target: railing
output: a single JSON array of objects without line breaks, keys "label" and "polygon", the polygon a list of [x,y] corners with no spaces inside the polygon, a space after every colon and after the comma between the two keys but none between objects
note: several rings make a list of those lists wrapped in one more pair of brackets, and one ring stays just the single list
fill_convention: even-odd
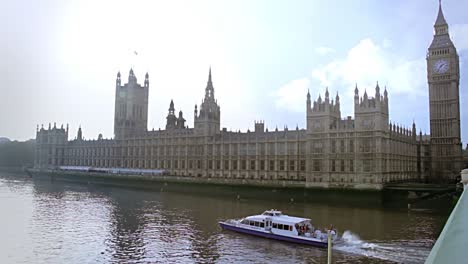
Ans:
[{"label": "railing", "polygon": [[446,223],[440,235],[426,260],[425,264],[440,263],[466,263],[467,259],[466,254],[468,239],[468,169],[464,169],[461,173],[462,182],[464,186],[464,190]]}]

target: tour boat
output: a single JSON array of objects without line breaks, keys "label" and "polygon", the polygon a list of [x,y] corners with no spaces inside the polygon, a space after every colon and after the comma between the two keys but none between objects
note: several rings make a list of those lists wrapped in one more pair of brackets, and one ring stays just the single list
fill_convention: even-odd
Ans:
[{"label": "tour boat", "polygon": [[230,220],[218,222],[222,229],[224,229],[258,236],[266,238],[309,245],[317,247],[326,248],[328,247],[328,234],[331,235],[332,244],[337,244],[341,242],[341,238],[331,226],[328,230],[321,231],[313,226],[310,219],[285,215],[282,212],[275,209],[270,209],[259,215],[248,216],[239,220]]}]

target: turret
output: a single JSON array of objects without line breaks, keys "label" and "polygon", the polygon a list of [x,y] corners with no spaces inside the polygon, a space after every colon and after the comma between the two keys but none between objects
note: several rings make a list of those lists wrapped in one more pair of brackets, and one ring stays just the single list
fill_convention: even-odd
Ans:
[{"label": "turret", "polygon": [[379,103],[380,99],[380,88],[378,82],[377,82],[375,90],[375,98]]},{"label": "turret", "polygon": [[338,92],[338,90],[335,98],[335,105],[336,111],[340,111],[340,98]]},{"label": "turret", "polygon": [[357,85],[358,84],[356,84],[354,92],[354,101],[355,105],[358,105],[359,103],[359,91]]},{"label": "turret", "polygon": [[82,140],[83,139],[82,134],[82,130],[80,125],[77,133],[77,140]]},{"label": "turret", "polygon": [[255,133],[263,133],[264,131],[264,121],[255,121],[255,125],[254,129]]},{"label": "turret", "polygon": [[117,88],[121,86],[121,77],[120,70],[117,74],[116,82],[116,86]]},{"label": "turret", "polygon": [[388,101],[388,93],[385,85],[384,94],[384,100],[386,104]]},{"label": "turret", "polygon": [[137,79],[132,68],[131,68],[129,73],[128,82],[129,83],[137,83]]},{"label": "turret", "polygon": [[309,111],[311,107],[311,98],[309,90],[308,90],[307,94],[307,98],[306,103],[307,111]]},{"label": "turret", "polygon": [[186,128],[185,127],[185,121],[186,121],[183,117],[183,112],[181,111],[179,111],[179,116],[177,120],[177,128],[182,129]]},{"label": "turret", "polygon": [[196,133],[206,135],[211,135],[220,133],[220,108],[214,96],[214,88],[212,80],[211,68],[210,66],[207,84],[205,91],[205,96],[200,107],[199,113],[197,113],[197,109],[195,107],[195,118],[194,120]]},{"label": "turret", "polygon": [[148,71],[145,75],[144,87],[149,88],[149,76]]},{"label": "turret", "polygon": [[170,105],[168,111],[168,115],[166,118],[167,122],[166,125],[166,129],[173,129],[177,127],[177,118],[175,115],[175,111],[174,104],[173,100],[171,100]]},{"label": "turret", "polygon": [[170,115],[171,113],[173,115],[175,110],[174,105],[174,103],[172,99],[171,100],[170,105],[168,110]]},{"label": "turret", "polygon": [[329,94],[328,87],[326,87],[325,98],[325,102],[328,103],[329,103]]}]

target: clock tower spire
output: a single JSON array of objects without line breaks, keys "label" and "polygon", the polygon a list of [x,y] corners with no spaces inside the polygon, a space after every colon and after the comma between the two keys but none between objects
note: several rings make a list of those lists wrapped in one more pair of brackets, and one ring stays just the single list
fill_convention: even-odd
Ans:
[{"label": "clock tower spire", "polygon": [[442,9],[441,1],[439,0],[439,8],[436,20],[434,26],[434,36],[427,53],[427,74],[429,90],[430,123],[432,164],[431,173],[431,181],[446,181],[454,178],[460,173],[462,162],[460,120],[459,85],[459,57],[455,47],[450,38],[449,34],[448,25],[445,19]]}]

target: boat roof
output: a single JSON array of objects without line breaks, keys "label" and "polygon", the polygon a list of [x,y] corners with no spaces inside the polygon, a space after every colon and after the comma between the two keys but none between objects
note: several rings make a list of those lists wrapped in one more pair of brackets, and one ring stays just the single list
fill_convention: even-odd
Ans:
[{"label": "boat roof", "polygon": [[246,217],[246,219],[259,219],[263,220],[267,218],[269,218],[275,221],[276,222],[287,223],[294,224],[306,221],[310,221],[310,219],[308,218],[304,218],[300,217],[290,216],[283,214],[282,213],[282,212],[275,209],[270,209],[272,210],[268,210],[263,213],[259,215],[255,215]]}]

